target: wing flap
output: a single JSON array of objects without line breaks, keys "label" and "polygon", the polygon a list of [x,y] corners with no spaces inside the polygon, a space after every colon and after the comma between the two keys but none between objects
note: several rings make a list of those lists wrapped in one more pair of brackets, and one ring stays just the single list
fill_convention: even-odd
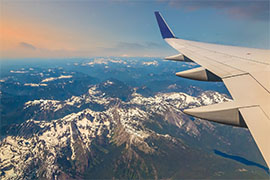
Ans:
[{"label": "wing flap", "polygon": [[252,107],[240,108],[240,112],[244,119],[256,143],[259,148],[261,153],[265,160],[269,168],[270,166],[270,140],[269,133],[270,125],[270,121],[265,114],[258,105],[254,107]]},{"label": "wing flap", "polygon": [[241,104],[248,104],[252,106],[248,107],[243,107],[239,109],[240,112],[245,121],[245,122],[262,154],[269,168],[270,166],[270,135],[269,137],[270,131],[270,97],[269,93],[263,86],[259,84],[257,80],[249,74],[228,78],[223,79],[225,84],[233,98],[234,99],[241,102]]},{"label": "wing flap", "polygon": [[[228,89],[234,100],[236,100],[244,104],[252,105],[256,106],[255,105],[261,106],[260,107],[266,115],[270,122],[270,95],[266,89],[258,83],[256,79],[254,79],[251,75],[247,74],[245,75],[237,76],[223,79],[223,81]],[[269,131],[270,133],[270,128]]]}]

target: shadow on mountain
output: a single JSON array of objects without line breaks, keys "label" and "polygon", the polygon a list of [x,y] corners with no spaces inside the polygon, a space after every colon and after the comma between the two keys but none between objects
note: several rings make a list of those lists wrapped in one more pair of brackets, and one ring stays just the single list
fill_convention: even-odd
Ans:
[{"label": "shadow on mountain", "polygon": [[262,169],[268,173],[269,175],[269,169],[266,167],[258,163],[251,161],[239,156],[226,154],[226,153],[219,151],[215,149],[214,148],[214,153],[222,157],[234,160],[239,162],[248,166],[255,166]]}]

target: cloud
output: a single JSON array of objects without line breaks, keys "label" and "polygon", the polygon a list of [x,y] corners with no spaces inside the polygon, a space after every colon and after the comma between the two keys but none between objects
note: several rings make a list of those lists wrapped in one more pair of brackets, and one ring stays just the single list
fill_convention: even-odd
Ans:
[{"label": "cloud", "polygon": [[163,48],[163,46],[161,44],[153,42],[146,42],[146,47],[150,48],[154,48],[152,49],[157,48]]},{"label": "cloud", "polygon": [[36,47],[33,45],[25,42],[21,42],[19,43],[20,47],[22,47],[26,49],[36,50]]},{"label": "cloud", "polygon": [[115,48],[127,49],[134,50],[150,49],[156,49],[164,47],[160,44],[153,42],[138,43],[128,42],[118,42],[118,43]]},{"label": "cloud", "polygon": [[113,56],[133,57],[136,56],[156,56],[154,57],[160,56],[169,55],[170,52],[170,50],[168,54],[168,48],[166,48],[166,44],[162,43],[158,43],[151,41],[147,41],[140,43],[132,41],[129,42],[125,41],[118,41],[120,42],[115,42],[115,44],[108,47],[104,46],[102,47],[96,48],[96,55],[99,56],[99,54]]},{"label": "cloud", "polygon": [[135,50],[139,50],[145,48],[145,46],[143,44],[130,42],[119,42],[116,46],[116,48],[131,49]]},{"label": "cloud", "polygon": [[269,21],[270,12],[270,1],[268,0],[188,0],[190,1],[182,0],[163,0],[159,2],[168,3],[170,6],[178,8],[183,8],[191,11],[193,10],[210,8],[220,10],[228,15],[232,16],[233,17],[248,18],[258,20]]},{"label": "cloud", "polygon": [[130,57],[130,55],[126,54],[123,54],[119,56],[123,57]]}]

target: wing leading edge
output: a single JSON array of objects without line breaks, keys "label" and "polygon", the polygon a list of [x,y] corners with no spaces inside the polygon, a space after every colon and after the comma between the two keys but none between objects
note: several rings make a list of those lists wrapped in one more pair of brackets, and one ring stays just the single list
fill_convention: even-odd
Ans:
[{"label": "wing leading edge", "polygon": [[248,127],[261,153],[265,160],[268,167],[270,167],[270,81],[270,51],[266,50],[213,44],[192,41],[176,38],[171,30],[159,12],[154,12],[163,38],[163,39],[174,48],[179,51],[179,55],[168,57],[168,59],[179,61],[192,61],[202,66],[202,67],[184,72],[176,73],[176,75],[186,78],[209,81],[217,81],[222,80],[228,89],[233,98],[232,102],[224,103],[201,107],[193,109],[188,109],[184,111],[187,114],[200,118],[225,124],[243,127]]}]

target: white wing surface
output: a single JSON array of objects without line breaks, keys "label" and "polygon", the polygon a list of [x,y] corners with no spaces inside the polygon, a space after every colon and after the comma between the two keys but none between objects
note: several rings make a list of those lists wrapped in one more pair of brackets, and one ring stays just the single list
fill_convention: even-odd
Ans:
[{"label": "white wing surface", "polygon": [[177,73],[176,75],[186,78],[209,81],[223,81],[228,89],[233,98],[232,102],[218,104],[191,109],[183,111],[187,114],[212,121],[243,127],[248,127],[269,168],[270,166],[270,50],[256,49],[232,46],[219,45],[192,41],[176,38],[168,26],[159,12],[155,12],[157,20],[163,39],[180,53],[179,55],[168,57],[167,59],[182,61],[192,61],[202,66],[202,67]]}]

